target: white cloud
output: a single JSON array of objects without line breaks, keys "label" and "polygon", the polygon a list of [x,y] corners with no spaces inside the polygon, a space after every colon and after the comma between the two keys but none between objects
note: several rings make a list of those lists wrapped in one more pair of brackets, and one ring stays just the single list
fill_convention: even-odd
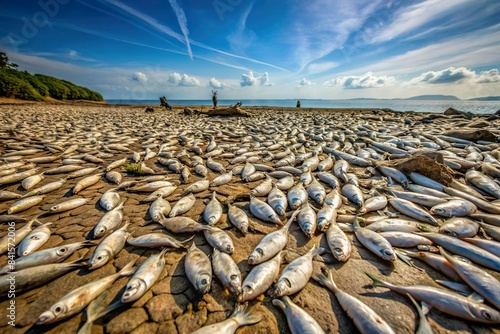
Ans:
[{"label": "white cloud", "polygon": [[212,77],[209,81],[209,86],[212,88],[217,89],[221,89],[225,87],[226,86],[224,82],[218,81],[220,80],[215,79],[215,77]]},{"label": "white cloud", "polygon": [[302,80],[296,81],[296,83],[300,86],[309,86],[313,84],[313,83],[305,78],[300,79]]},{"label": "white cloud", "polygon": [[492,69],[490,70],[481,72],[478,77],[477,75],[476,82],[479,83],[491,83],[500,82],[500,74],[498,69]]},{"label": "white cloud", "polygon": [[324,82],[323,85],[331,87],[340,86],[346,89],[354,89],[377,88],[393,85],[396,81],[394,77],[390,76],[375,76],[372,72],[368,72],[361,76],[343,76],[330,80]]},{"label": "white cloud", "polygon": [[179,86],[201,86],[201,84],[199,80],[195,77],[190,76],[186,74],[181,75],[176,72],[174,72],[169,74],[168,82],[174,85]]},{"label": "white cloud", "polygon": [[266,71],[261,77],[256,77],[252,71],[249,71],[248,74],[242,74],[242,77],[240,83],[241,87],[250,86],[271,86],[271,84],[269,81],[269,75]]},{"label": "white cloud", "polygon": [[135,72],[132,76],[132,80],[136,81],[140,83],[146,83],[148,80],[148,78],[146,74],[142,72]]},{"label": "white cloud", "polygon": [[404,84],[405,85],[434,84],[441,84],[464,83],[479,84],[500,82],[500,75],[498,69],[492,69],[488,71],[483,71],[478,74],[474,71],[465,67],[454,68],[453,66],[439,71],[430,71],[426,72]]}]

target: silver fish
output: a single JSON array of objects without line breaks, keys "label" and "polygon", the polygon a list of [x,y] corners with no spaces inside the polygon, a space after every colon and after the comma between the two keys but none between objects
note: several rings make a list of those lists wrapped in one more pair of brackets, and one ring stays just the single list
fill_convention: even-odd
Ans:
[{"label": "silver fish", "polygon": [[226,252],[222,252],[215,248],[214,247],[212,255],[212,263],[213,271],[216,277],[220,280],[224,287],[228,288],[231,292],[238,296],[241,292],[241,288],[242,280],[240,271],[238,267],[230,255]]},{"label": "silver fish", "polygon": [[257,218],[265,222],[273,223],[279,225],[283,225],[283,223],[277,214],[269,204],[258,199],[251,194],[250,195],[250,212]]},{"label": "silver fish", "polygon": [[121,199],[119,193],[115,191],[117,190],[115,189],[110,189],[103,193],[99,200],[99,205],[107,211],[109,211],[116,207],[120,202]]},{"label": "silver fish", "polygon": [[446,220],[443,225],[439,228],[439,233],[447,234],[456,237],[460,238],[469,237],[474,237],[477,233],[479,229],[479,224],[467,218],[459,217],[456,217]]},{"label": "silver fish", "polygon": [[355,234],[360,243],[372,252],[383,259],[389,261],[393,262],[397,259],[394,251],[391,245],[384,237],[377,233],[362,227],[359,224],[358,219],[354,219],[354,226],[353,224]]},{"label": "silver fish", "polygon": [[287,195],[288,203],[291,209],[294,210],[301,207],[301,206],[307,202],[308,198],[308,194],[307,192],[301,183],[299,183],[293,187],[288,191]]},{"label": "silver fish", "polygon": [[230,171],[222,174],[218,176],[210,182],[209,186],[211,187],[215,187],[223,185],[229,183],[232,179],[233,174],[232,170]]},{"label": "silver fish", "polygon": [[253,267],[245,278],[242,284],[242,291],[238,298],[238,302],[241,303],[254,299],[269,289],[278,276],[281,262],[281,252],[278,252],[274,257]]},{"label": "silver fish", "polygon": [[90,271],[101,267],[115,257],[124,247],[127,240],[130,236],[130,233],[126,230],[131,223],[126,223],[123,227],[115,231],[104,238],[95,249],[88,262]]},{"label": "silver fish", "polygon": [[438,221],[423,209],[417,205],[407,200],[402,199],[398,198],[389,198],[389,203],[398,211],[409,217],[416,219],[420,221],[430,223],[434,225],[438,225]]},{"label": "silver fish", "polygon": [[37,325],[48,324],[64,319],[81,311],[93,300],[98,297],[101,293],[109,288],[118,277],[131,275],[134,271],[132,267],[134,262],[129,262],[122,270],[117,273],[92,282],[82,286],[72,291],[63,297],[46,311],[40,315],[36,322]]},{"label": "silver fish", "polygon": [[121,303],[129,303],[139,299],[151,288],[161,275],[165,266],[165,254],[168,249],[163,249],[159,254],[151,256],[143,262],[139,266],[130,279],[125,288],[125,290],[121,297]]},{"label": "silver fish", "polygon": [[249,224],[249,220],[247,214],[241,209],[228,203],[228,211],[227,215],[229,219],[230,222],[239,230],[240,230],[245,236],[248,231]]},{"label": "silver fish", "polygon": [[181,196],[188,195],[186,194],[193,193],[198,193],[207,190],[209,187],[209,181],[205,179],[203,179],[192,184],[186,188],[185,188],[181,194]]},{"label": "silver fish", "polygon": [[50,237],[52,232],[48,226],[53,223],[46,223],[36,228],[27,234],[25,238],[21,241],[18,247],[17,252],[18,256],[25,256],[31,254],[47,242]]},{"label": "silver fish", "polygon": [[350,241],[345,234],[336,223],[331,223],[326,232],[326,236],[329,247],[334,257],[339,261],[344,262],[348,260],[351,254],[352,249]]},{"label": "silver fish", "polygon": [[472,203],[466,200],[462,199],[453,199],[444,203],[433,206],[430,210],[431,213],[443,216],[450,217],[461,217],[466,216],[477,211],[477,207]]},{"label": "silver fish", "polygon": [[7,211],[7,214],[13,214],[24,211],[39,204],[45,199],[45,195],[35,195],[37,196],[27,197],[19,200],[12,204]]},{"label": "silver fish", "polygon": [[280,308],[285,314],[287,319],[288,325],[292,333],[292,334],[311,333],[320,334],[324,334],[324,331],[318,323],[311,315],[295,304],[291,300],[288,296],[282,296],[281,300],[277,299],[273,299],[272,304]]},{"label": "silver fish", "polygon": [[120,225],[123,219],[123,210],[124,204],[126,200],[124,200],[112,210],[106,213],[100,220],[94,228],[94,238],[98,238],[104,235],[106,232],[114,229]]},{"label": "silver fish", "polygon": [[148,213],[151,218],[153,222],[160,223],[164,220],[166,216],[170,213],[171,209],[170,203],[166,200],[159,196],[150,206],[148,210]]},{"label": "silver fish", "polygon": [[328,272],[328,278],[324,275],[320,273],[315,273],[312,278],[334,293],[338,301],[346,313],[353,321],[357,329],[363,334],[379,333],[382,334],[394,334],[395,332],[386,321],[382,318],[371,308],[356,298],[339,289],[334,282],[331,271]]},{"label": "silver fish", "polygon": [[500,312],[482,303],[477,302],[470,298],[465,297],[459,294],[451,293],[446,290],[424,285],[402,286],[395,285],[384,281],[370,274],[368,274],[373,281],[373,285],[379,287],[384,287],[394,291],[400,294],[409,294],[415,299],[425,301],[431,307],[433,307],[445,313],[453,315],[466,320],[479,322],[489,324],[496,324],[500,323]]},{"label": "silver fish", "polygon": [[168,215],[168,217],[175,217],[175,216],[183,214],[187,212],[192,208],[195,203],[196,199],[192,193],[191,193],[187,195],[178,200],[174,205]]},{"label": "silver fish", "polygon": [[203,294],[208,293],[211,287],[212,275],[212,271],[211,262],[207,255],[197,247],[194,242],[189,249],[185,257],[184,264],[186,275],[198,293]]},{"label": "silver fish", "polygon": [[302,207],[299,212],[297,216],[297,220],[300,227],[304,233],[307,237],[311,238],[313,237],[317,227],[316,220],[316,214],[307,201]]},{"label": "silver fish", "polygon": [[312,274],[313,268],[313,257],[325,250],[321,248],[312,247],[306,254],[295,259],[287,265],[278,279],[273,293],[273,297],[287,296],[298,292],[302,290],[308,282]]},{"label": "silver fish", "polygon": [[203,231],[206,240],[212,247],[217,249],[222,252],[225,252],[229,254],[233,254],[234,248],[233,242],[230,236],[226,232],[221,229],[217,228],[212,229]]},{"label": "silver fish", "polygon": [[130,245],[140,247],[147,247],[156,248],[160,247],[181,248],[185,248],[184,243],[190,241],[193,237],[183,241],[179,241],[168,235],[163,233],[149,233],[136,237],[131,237],[126,241]]}]

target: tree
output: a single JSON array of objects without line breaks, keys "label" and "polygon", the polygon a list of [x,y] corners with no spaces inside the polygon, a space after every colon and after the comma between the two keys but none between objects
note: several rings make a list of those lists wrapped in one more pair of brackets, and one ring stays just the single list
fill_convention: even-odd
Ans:
[{"label": "tree", "polygon": [[10,68],[15,69],[19,66],[18,65],[14,63],[10,63],[7,54],[4,52],[0,51],[0,69],[6,69]]}]

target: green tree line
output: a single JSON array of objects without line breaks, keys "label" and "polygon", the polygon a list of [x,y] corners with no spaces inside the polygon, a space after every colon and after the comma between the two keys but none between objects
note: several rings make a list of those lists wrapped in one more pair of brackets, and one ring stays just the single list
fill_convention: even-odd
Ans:
[{"label": "green tree line", "polygon": [[17,64],[10,63],[8,58],[5,52],[0,52],[0,96],[17,98],[26,100],[41,101],[48,97],[60,100],[82,100],[103,101],[103,97],[99,93],[84,87],[76,85],[68,81],[41,74],[31,74],[26,71],[19,70]]}]

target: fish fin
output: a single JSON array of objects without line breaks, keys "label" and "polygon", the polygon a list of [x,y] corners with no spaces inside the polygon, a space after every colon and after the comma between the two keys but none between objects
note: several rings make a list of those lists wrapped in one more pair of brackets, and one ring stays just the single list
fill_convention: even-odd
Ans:
[{"label": "fish fin", "polygon": [[312,254],[312,258],[313,258],[324,253],[326,250],[325,248],[321,247],[319,247],[315,249],[314,248],[318,246],[314,246],[313,248],[314,250]]},{"label": "fish fin", "polygon": [[240,326],[258,323],[258,322],[262,320],[262,316],[259,314],[254,314],[252,309],[248,307],[247,303],[243,304],[238,305],[232,315],[238,323],[239,325]]},{"label": "fish fin", "polygon": [[109,305],[95,316],[95,319],[98,319],[105,316],[111,312],[127,304],[120,303],[122,302],[120,300],[116,300],[115,302]]},{"label": "fish fin", "polygon": [[92,325],[98,318],[97,316],[101,313],[104,308],[103,305],[107,295],[108,295],[108,291],[104,291],[95,299],[89,304],[86,310],[86,321],[82,327],[78,330],[77,334],[91,334]]},{"label": "fish fin", "polygon": [[472,301],[475,302],[479,303],[483,303],[484,302],[484,298],[482,296],[475,292],[472,292],[467,298]]},{"label": "fish fin", "polygon": [[287,307],[281,300],[277,299],[273,299],[272,302],[273,305],[278,307],[284,311]]},{"label": "fish fin", "polygon": [[432,307],[433,306],[430,306],[427,302],[423,301],[421,301],[421,309],[423,314],[426,315],[428,314]]},{"label": "fish fin", "polygon": [[118,272],[119,276],[127,276],[131,275],[135,272],[136,268],[133,267],[136,260],[132,260],[124,267]]},{"label": "fish fin", "polygon": [[193,235],[193,236],[183,241],[180,242],[178,242],[184,246],[181,246],[186,249],[189,248],[183,245],[185,244],[194,239],[195,235]]},{"label": "fish fin", "polygon": [[289,229],[292,223],[293,222],[300,211],[300,209],[296,209],[292,214],[291,216],[284,227],[285,228]]},{"label": "fish fin", "polygon": [[361,227],[359,223],[359,217],[357,216],[355,216],[353,224],[353,226],[356,230],[356,228],[360,228]]}]

